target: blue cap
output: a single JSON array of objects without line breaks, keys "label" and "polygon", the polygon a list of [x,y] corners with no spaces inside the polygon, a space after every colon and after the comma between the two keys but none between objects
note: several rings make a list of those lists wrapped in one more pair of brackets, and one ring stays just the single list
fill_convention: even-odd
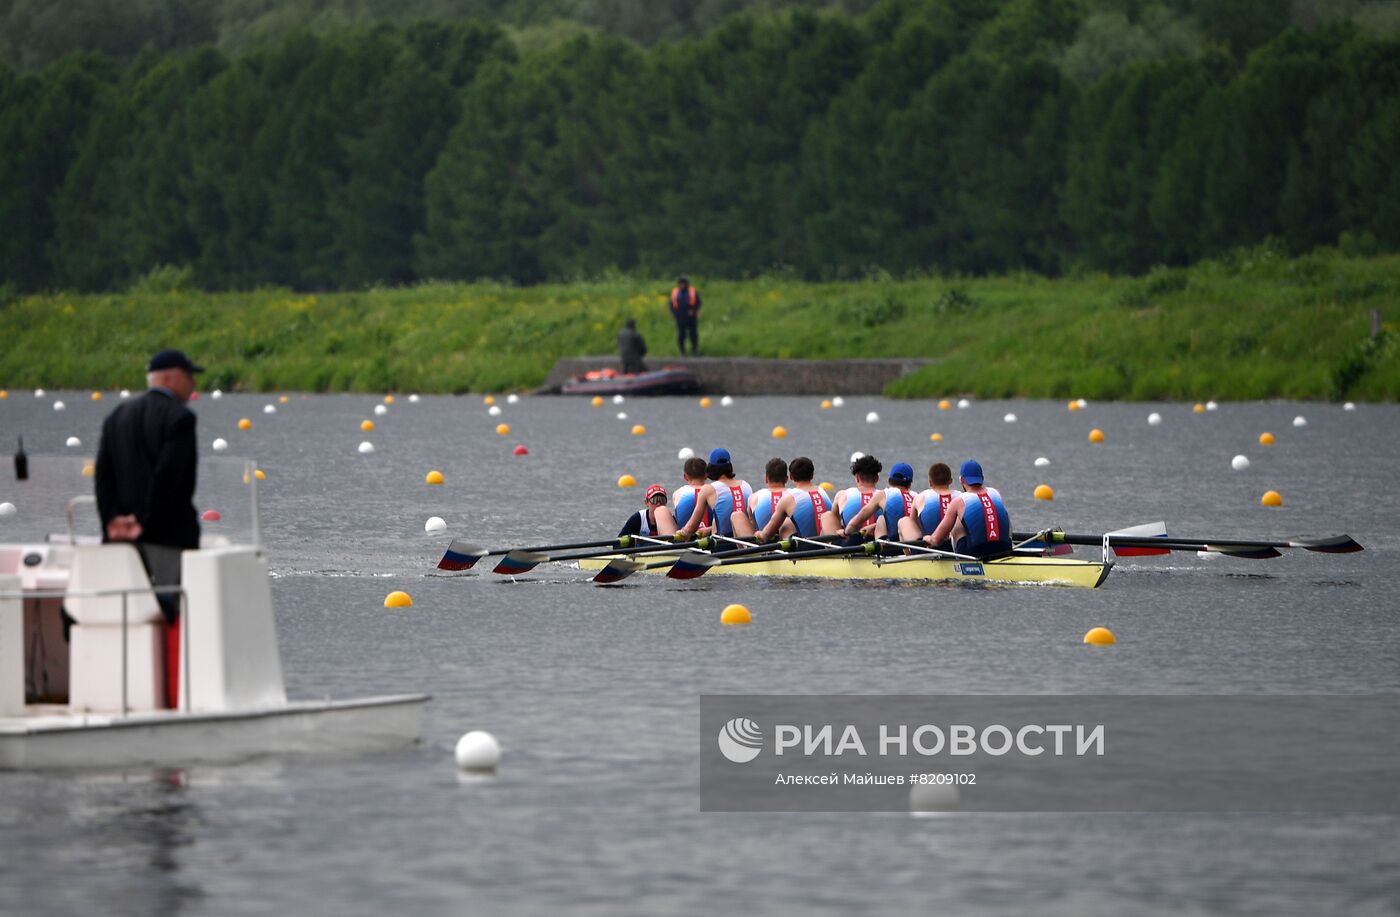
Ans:
[{"label": "blue cap", "polygon": [[961,465],[960,472],[960,476],[965,483],[972,485],[978,485],[984,482],[982,466],[975,460],[968,460]]},{"label": "blue cap", "polygon": [[889,479],[892,483],[898,481],[909,483],[913,481],[913,468],[907,463],[901,462],[895,464],[889,472]]},{"label": "blue cap", "polygon": [[723,448],[716,448],[711,451],[708,460],[710,464],[717,464],[732,463],[731,456],[727,449]]},{"label": "blue cap", "polygon": [[154,354],[148,363],[147,371],[152,372],[173,369],[182,369],[192,374],[204,372],[203,368],[193,363],[187,355],[181,351],[173,349],[167,349]]}]

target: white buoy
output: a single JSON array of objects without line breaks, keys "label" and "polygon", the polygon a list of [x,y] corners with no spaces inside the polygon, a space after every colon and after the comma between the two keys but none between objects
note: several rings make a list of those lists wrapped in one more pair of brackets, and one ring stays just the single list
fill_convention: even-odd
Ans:
[{"label": "white buoy", "polygon": [[879,414],[875,411],[871,411],[866,414],[865,421],[868,423],[878,423],[880,420]]},{"label": "white buoy", "polygon": [[386,405],[383,404],[379,404],[374,407],[374,414],[377,416],[383,416],[388,413],[388,409]]},{"label": "white buoy", "polygon": [[850,462],[853,463],[860,459],[860,458],[864,457],[864,452],[857,451],[852,453],[850,458]]},{"label": "white buoy", "polygon": [[502,409],[497,405],[491,405],[488,409],[488,416],[500,416],[502,413]]},{"label": "white buoy", "polygon": [[694,450],[689,447],[682,447],[678,452],[677,459],[681,461],[686,461],[695,456]]},{"label": "white buoy", "polygon": [[624,395],[618,394],[613,397],[612,402],[613,404],[618,405],[623,404],[625,400]]},{"label": "white buoy", "polygon": [[456,744],[454,755],[458,767],[463,770],[481,772],[493,772],[498,768],[501,757],[501,749],[498,741],[490,733],[483,731],[472,731],[463,735]]},{"label": "white buoy", "polygon": [[0,503],[0,518],[6,517],[14,515],[17,511],[15,504],[8,502]]},{"label": "white buoy", "polygon": [[216,400],[223,397],[223,393],[220,389],[215,389],[210,395],[211,398]]},{"label": "white buoy", "polygon": [[1015,413],[1011,413],[1005,414],[1003,419],[1005,423],[1016,423],[1018,419]]},{"label": "white buoy", "polygon": [[440,517],[434,516],[425,521],[424,529],[426,533],[432,533],[444,531],[447,527],[445,520]]},{"label": "white buoy", "polygon": [[81,440],[75,436],[69,436],[66,441],[66,446],[70,447],[77,447],[81,446]]},{"label": "white buoy", "polygon": [[228,447],[228,442],[222,438],[216,438],[212,444],[213,451],[225,451]]},{"label": "white buoy", "polygon": [[1240,454],[1233,457],[1231,461],[1231,466],[1234,471],[1242,471],[1250,468],[1250,460],[1244,455]]},{"label": "white buoy", "polygon": [[371,454],[376,450],[371,441],[362,441],[358,447],[358,452],[361,454]]},{"label": "white buoy", "polygon": [[960,792],[955,785],[929,784],[917,784],[911,787],[909,794],[909,805],[911,813],[916,816],[925,816],[935,813],[955,811],[960,807]]},{"label": "white buoy", "polygon": [[1081,409],[1086,408],[1088,403],[1087,400],[1083,398],[1079,398],[1076,402],[1077,406]]},{"label": "white buoy", "polygon": [[54,411],[61,411],[65,410],[66,406],[63,401],[59,400],[54,402],[52,407]]},{"label": "white buoy", "polygon": [[[130,397],[130,391],[126,389],[122,389],[118,396],[124,399]],[[213,396],[217,398],[217,395]]]},{"label": "white buoy", "polygon": [[616,418],[620,420],[624,420],[628,419],[628,414],[625,412],[617,412]]},{"label": "white buoy", "polygon": [[1149,425],[1154,426],[1160,425],[1162,421],[1162,417],[1158,412],[1153,412],[1148,415],[1147,421]]},{"label": "white buoy", "polygon": [[1214,401],[1208,401],[1205,406],[1207,411],[1216,411],[1218,408],[1218,404]]},{"label": "white buoy", "polygon": [[419,403],[421,399],[418,394],[410,394],[408,397],[408,401],[411,403]]},{"label": "white buoy", "polygon": [[844,405],[844,400],[840,395],[834,396],[831,400],[834,407],[840,407]]},{"label": "white buoy", "polygon": [[507,404],[514,404],[518,403],[520,399],[518,395],[514,393],[512,393],[507,396]]},{"label": "white buoy", "polygon": [[1294,417],[1292,424],[1295,428],[1305,427],[1307,425],[1307,421],[1305,417],[1301,415]]},{"label": "white buoy", "polygon": [[960,409],[966,409],[970,407],[971,403],[969,399],[963,398],[958,401],[957,406]]},{"label": "white buoy", "polygon": [[44,389],[40,388],[39,389],[35,389],[33,394],[35,398],[43,398],[46,394]]},{"label": "white buoy", "polygon": [[1356,410],[1356,405],[1352,402],[1346,402],[1343,406],[1343,410],[1348,412]]},{"label": "white buoy", "polygon": [[276,406],[272,404],[265,405],[263,410],[265,414],[275,414],[277,410]]},{"label": "white buoy", "polygon": [[1050,465],[1051,463],[1047,457],[1042,456],[1035,458],[1034,463],[1035,467],[1045,467]]},{"label": "white buoy", "polygon": [[726,395],[722,397],[720,402],[721,406],[726,407],[733,406],[734,400],[730,395]]}]

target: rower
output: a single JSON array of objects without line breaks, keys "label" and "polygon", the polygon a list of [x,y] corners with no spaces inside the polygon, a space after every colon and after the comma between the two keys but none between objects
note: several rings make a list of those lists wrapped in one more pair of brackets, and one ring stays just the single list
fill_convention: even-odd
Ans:
[{"label": "rower", "polygon": [[[698,495],[707,483],[706,476],[707,463],[703,458],[693,457],[685,461],[682,472],[685,484],[676,489],[673,500],[673,514],[678,526],[683,526],[688,522],[696,504]],[[703,511],[698,530],[703,534],[708,534],[712,527],[712,517],[708,507]]]},{"label": "rower", "polygon": [[[851,473],[855,480],[854,485],[838,493],[835,497],[833,511],[844,531],[852,520],[867,506],[874,497],[879,476],[883,466],[874,456],[864,455],[851,463]],[[868,522],[864,523],[862,534],[877,537],[883,536],[883,532],[879,527],[880,519],[871,519],[867,515]]]},{"label": "rower", "polygon": [[646,536],[668,536],[674,534],[677,529],[675,518],[668,504],[668,495],[664,486],[658,483],[650,485],[645,492],[643,509],[639,510],[630,516],[620,532],[618,537],[639,535]]},{"label": "rower", "polygon": [[[696,509],[706,508],[711,512],[716,534],[731,537],[748,537],[753,535],[753,526],[745,511],[752,489],[748,483],[735,477],[730,454],[725,448],[715,448],[710,454],[705,473],[711,481],[704,485],[696,497]],[[700,515],[693,511],[691,517],[677,534],[677,540],[688,539],[698,528]]]},{"label": "rower", "polygon": [[813,485],[814,465],[809,457],[797,457],[790,463],[789,470],[794,487],[786,491],[773,510],[772,515],[762,531],[754,537],[761,542],[769,540],[781,531],[787,532],[790,525],[792,533],[804,538],[815,538],[821,535],[834,535],[838,530],[830,501],[820,487]]},{"label": "rower", "polygon": [[889,487],[874,492],[857,513],[845,522],[843,532],[848,536],[878,514],[877,538],[880,529],[902,540],[917,540],[922,536],[915,510],[916,495],[911,492],[913,469],[908,463],[900,462],[893,466],[888,477]]},{"label": "rower", "polygon": [[1012,553],[1011,526],[1008,512],[1000,494],[996,489],[985,486],[982,468],[978,462],[969,459],[960,467],[960,478],[964,491],[953,499],[935,531],[923,539],[928,545],[935,546],[952,536],[955,552],[987,559]]},{"label": "rower", "polygon": [[[774,513],[776,507],[784,496],[789,476],[788,462],[776,457],[767,462],[765,469],[765,489],[753,492],[748,501],[748,513],[755,529],[761,529],[765,527]],[[787,526],[782,534],[791,534],[791,526]]]},{"label": "rower", "polygon": [[[946,463],[938,462],[931,465],[928,470],[929,488],[922,491],[916,496],[916,512],[922,535],[931,535],[937,528],[949,506],[957,496],[951,487],[952,477],[951,469]],[[951,542],[946,541],[934,546],[941,550],[952,550]]]}]

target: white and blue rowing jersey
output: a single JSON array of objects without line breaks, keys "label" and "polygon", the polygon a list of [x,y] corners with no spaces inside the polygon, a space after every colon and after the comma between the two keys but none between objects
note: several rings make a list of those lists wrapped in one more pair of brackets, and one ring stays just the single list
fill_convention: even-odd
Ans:
[{"label": "white and blue rowing jersey", "polygon": [[1010,525],[1009,514],[999,492],[995,488],[985,487],[979,492],[963,492],[956,496],[963,501],[962,523],[966,531],[966,545],[969,550],[1001,542],[1010,543]]},{"label": "white and blue rowing jersey", "polygon": [[[871,500],[874,492],[863,492],[857,487],[853,486],[841,492],[846,495],[844,502],[841,507],[841,520],[843,526],[848,525],[855,517]],[[877,521],[877,517],[873,517],[865,523],[864,529],[870,529],[874,527]]]},{"label": "white and blue rowing jersey", "polygon": [[896,487],[885,488],[883,513],[886,521],[886,533],[888,538],[896,538],[898,533],[898,521],[902,518],[915,516],[915,495],[907,490]]},{"label": "white and blue rowing jersey", "polygon": [[942,520],[952,502],[958,495],[953,492],[942,494],[929,487],[918,495],[918,499],[922,501],[923,507],[919,512],[918,519],[923,535],[932,535]]},{"label": "white and blue rowing jersey", "polygon": [[[673,501],[673,510],[677,525],[683,527],[687,524],[694,509],[697,496],[701,488],[690,485],[683,485],[675,490]],[[699,526],[709,525],[709,511],[707,506]]]},{"label": "white and blue rowing jersey", "polygon": [[810,490],[793,490],[794,506],[791,516],[798,536],[815,539],[820,533],[821,515],[830,509],[831,505],[826,496],[820,488],[814,488]]},{"label": "white and blue rowing jersey", "polygon": [[778,503],[784,495],[785,491],[766,488],[751,494],[748,501],[749,512],[753,518],[758,529],[763,529],[771,519]]},{"label": "white and blue rowing jersey", "polygon": [[713,482],[716,498],[714,506],[714,522],[716,534],[732,537],[734,533],[731,520],[731,514],[736,511],[742,511],[747,505],[753,490],[746,481],[739,480],[729,484],[719,481]]}]

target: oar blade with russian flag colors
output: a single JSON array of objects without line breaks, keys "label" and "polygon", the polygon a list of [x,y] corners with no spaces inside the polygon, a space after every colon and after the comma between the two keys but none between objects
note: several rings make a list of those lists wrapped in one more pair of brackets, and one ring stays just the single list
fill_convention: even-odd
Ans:
[{"label": "oar blade with russian flag colors", "polygon": [[721,562],[716,556],[700,551],[689,550],[680,555],[667,571],[666,576],[673,579],[693,579],[703,575],[709,568]]},{"label": "oar blade with russian flag colors", "polygon": [[[1271,546],[1257,546],[1221,543],[1204,543],[1198,553],[1216,553],[1228,556],[1247,559],[1273,559],[1283,556],[1280,552]],[[1160,553],[1170,553],[1163,549]],[[1121,553],[1116,547],[1114,552]]]},{"label": "oar blade with russian flag colors", "polygon": [[1114,538],[1126,538],[1147,539],[1152,538],[1163,539],[1167,538],[1166,524],[1161,521],[1133,526],[1107,533],[1115,555],[1119,557],[1148,556],[1157,556],[1171,554],[1170,550],[1166,548],[1112,544]]},{"label": "oar blade with russian flag colors", "polygon": [[489,553],[486,549],[461,541],[453,540],[445,551],[437,566],[441,569],[451,571],[459,571],[471,569],[480,559]]},{"label": "oar blade with russian flag colors", "polygon": [[598,584],[607,585],[619,582],[629,577],[634,573],[643,568],[644,564],[624,558],[617,558],[610,561],[593,576],[591,581]]},{"label": "oar blade with russian flag colors", "polygon": [[550,555],[524,550],[513,550],[504,555],[493,569],[493,573],[504,575],[521,575],[530,571],[540,564],[551,560]]}]

